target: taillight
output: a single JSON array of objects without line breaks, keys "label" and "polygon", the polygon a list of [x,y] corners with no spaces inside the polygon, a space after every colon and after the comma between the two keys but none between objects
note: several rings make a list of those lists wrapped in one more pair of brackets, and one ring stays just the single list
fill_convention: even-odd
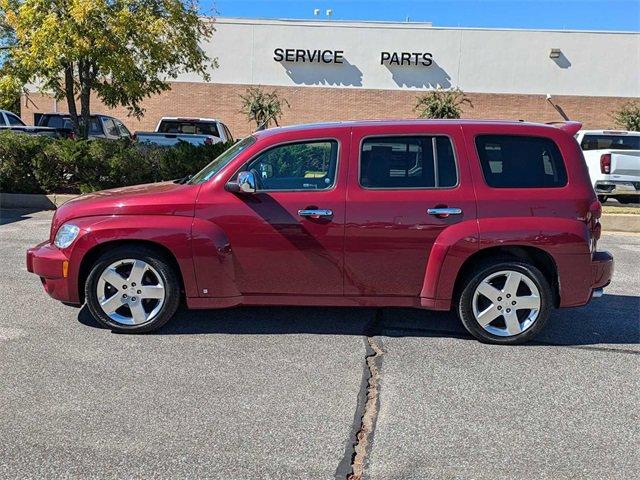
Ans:
[{"label": "taillight", "polygon": [[589,212],[593,218],[597,220],[600,219],[602,212],[602,206],[599,200],[594,200],[591,204],[589,208]]},{"label": "taillight", "polygon": [[601,235],[601,225],[599,221],[602,214],[602,207],[601,203],[597,199],[590,204],[587,219],[588,226],[591,234],[590,243],[590,249],[592,252],[596,250],[597,242]]},{"label": "taillight", "polygon": [[213,140],[212,139],[207,137],[206,139],[205,137],[204,143],[207,145],[211,145],[213,144]]},{"label": "taillight", "polygon": [[601,173],[606,174],[610,174],[611,170],[611,154],[606,153],[608,154],[605,154],[601,155],[600,160],[600,165]]}]

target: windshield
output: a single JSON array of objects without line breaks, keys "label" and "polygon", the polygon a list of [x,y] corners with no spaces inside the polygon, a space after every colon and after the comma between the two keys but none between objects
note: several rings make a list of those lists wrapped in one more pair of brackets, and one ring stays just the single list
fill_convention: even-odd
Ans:
[{"label": "windshield", "polygon": [[640,150],[640,136],[636,135],[599,135],[589,134],[584,136],[581,143],[581,148],[586,151],[591,150],[611,149],[632,150]]},{"label": "windshield", "polygon": [[239,155],[243,151],[256,141],[255,137],[249,136],[236,143],[216,158],[199,172],[193,176],[188,183],[191,184],[199,184],[205,182],[211,178],[216,174],[224,167]]}]

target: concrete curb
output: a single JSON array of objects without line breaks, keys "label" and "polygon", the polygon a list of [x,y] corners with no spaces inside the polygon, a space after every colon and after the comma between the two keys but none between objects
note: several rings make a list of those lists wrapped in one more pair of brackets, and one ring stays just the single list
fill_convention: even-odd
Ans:
[{"label": "concrete curb", "polygon": [[[54,210],[67,201],[78,196],[74,194],[22,194],[0,193],[0,208],[14,208],[40,210]],[[601,218],[602,230],[613,232],[627,232],[640,233],[640,214],[622,214],[604,213]]]},{"label": "concrete curb", "polygon": [[17,208],[26,209],[47,210],[51,210],[55,209],[67,201],[78,196],[79,195],[74,194],[26,194],[0,193],[0,208]]},{"label": "concrete curb", "polygon": [[600,220],[602,226],[602,230],[606,232],[625,232],[640,233],[640,214],[603,214]]}]

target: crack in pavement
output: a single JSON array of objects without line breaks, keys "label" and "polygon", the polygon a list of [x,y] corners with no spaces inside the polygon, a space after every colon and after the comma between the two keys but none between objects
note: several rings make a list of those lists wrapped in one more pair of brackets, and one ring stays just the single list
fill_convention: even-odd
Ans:
[{"label": "crack in pavement", "polygon": [[[365,475],[365,470],[373,442],[377,420],[380,409],[380,388],[382,357],[385,353],[381,339],[376,337],[383,336],[398,337],[422,335],[434,337],[438,336],[465,339],[475,341],[474,337],[463,330],[428,328],[397,327],[392,325],[385,325],[383,320],[383,309],[378,307],[372,320],[366,325],[363,333],[365,346],[365,358],[362,383],[358,396],[357,405],[354,416],[354,423],[343,458],[335,472],[335,478],[343,480],[362,480]],[[591,345],[574,345],[533,340],[529,345],[563,347],[571,349],[599,351],[621,354],[639,355],[640,351],[624,348],[620,348]]]},{"label": "crack in pavement", "polygon": [[356,412],[355,433],[352,437],[347,451],[336,472],[336,478],[351,480],[362,480],[368,453],[372,444],[380,403],[379,391],[380,385],[380,370],[384,353],[381,342],[374,339],[382,319],[382,309],[377,309],[373,319],[365,328],[365,348],[366,352],[364,366],[363,382],[361,390],[358,396],[358,405]]}]

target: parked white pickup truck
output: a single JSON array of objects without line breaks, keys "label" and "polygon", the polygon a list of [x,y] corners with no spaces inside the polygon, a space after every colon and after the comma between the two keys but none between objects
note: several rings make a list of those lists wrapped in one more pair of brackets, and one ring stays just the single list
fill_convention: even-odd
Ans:
[{"label": "parked white pickup truck", "polygon": [[602,202],[609,198],[614,198],[622,203],[640,203],[640,132],[603,130],[581,130],[576,135],[576,139],[582,148],[594,189]]},{"label": "parked white pickup truck", "polygon": [[196,145],[222,143],[233,141],[233,138],[227,126],[219,120],[207,118],[195,118],[163,117],[159,122],[156,128],[155,132],[136,132],[134,138],[141,143],[146,143],[164,146],[172,146],[181,142],[185,142]]}]

